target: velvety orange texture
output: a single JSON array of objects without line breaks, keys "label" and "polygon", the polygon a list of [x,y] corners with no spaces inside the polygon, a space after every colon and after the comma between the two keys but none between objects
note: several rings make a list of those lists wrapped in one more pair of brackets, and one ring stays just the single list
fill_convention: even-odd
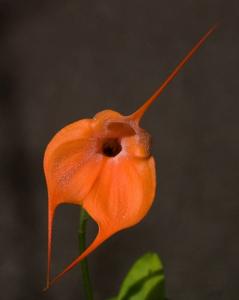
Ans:
[{"label": "velvety orange texture", "polygon": [[[158,90],[134,113],[128,116],[124,116],[117,112],[110,110],[106,110],[96,114],[93,119],[83,119],[66,126],[55,135],[46,148],[44,159],[44,168],[48,191],[48,257],[47,288],[84,258],[104,241],[116,232],[134,225],[141,221],[150,208],[155,197],[156,183],[155,161],[150,152],[150,136],[139,124],[141,118],[146,110],[206,39],[214,30],[216,26],[210,29],[173,71]],[[98,234],[90,246],[64,270],[52,280],[50,279],[51,267],[52,229],[55,210],[62,203],[78,204],[84,208],[98,225]]]}]

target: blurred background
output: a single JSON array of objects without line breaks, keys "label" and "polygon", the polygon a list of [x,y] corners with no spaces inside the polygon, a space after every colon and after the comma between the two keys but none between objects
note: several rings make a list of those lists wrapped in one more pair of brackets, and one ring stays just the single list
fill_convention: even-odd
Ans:
[{"label": "blurred background", "polygon": [[[90,269],[96,300],[105,300],[117,294],[120,283],[133,262],[147,251],[154,251],[160,254],[165,268],[167,297],[172,300],[238,300],[239,294],[239,233],[239,185],[238,181],[239,161],[238,78],[239,54],[239,1],[219,0],[144,1],[74,0],[23,1],[1,0],[0,5],[0,176],[1,199],[0,220],[1,226],[0,271],[1,300],[27,299],[66,300],[84,299],[79,266],[70,272],[57,284],[44,294],[47,257],[47,194],[42,165],[44,150],[52,136],[65,125],[79,119],[91,117],[97,112],[106,108],[111,108],[125,114],[131,113],[150,96],[202,35],[217,21],[222,21],[220,28],[214,33],[145,115],[142,124],[153,136],[153,154],[157,160],[158,180],[158,190],[154,205],[145,219],[138,225],[114,236],[95,251],[89,258]],[[53,263],[53,274],[59,273],[78,253],[77,230],[80,208],[68,205],[58,208],[54,224]],[[92,222],[89,226],[88,242],[96,235],[96,226]]]}]

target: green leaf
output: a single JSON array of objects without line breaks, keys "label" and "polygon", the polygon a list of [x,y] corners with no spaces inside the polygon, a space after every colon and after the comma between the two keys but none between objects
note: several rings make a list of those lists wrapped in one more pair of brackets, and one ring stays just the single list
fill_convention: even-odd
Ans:
[{"label": "green leaf", "polygon": [[120,291],[117,297],[110,299],[113,300],[165,300],[164,285],[164,281],[163,266],[158,255],[155,253],[147,253],[137,260],[131,268],[124,280],[121,286]]}]

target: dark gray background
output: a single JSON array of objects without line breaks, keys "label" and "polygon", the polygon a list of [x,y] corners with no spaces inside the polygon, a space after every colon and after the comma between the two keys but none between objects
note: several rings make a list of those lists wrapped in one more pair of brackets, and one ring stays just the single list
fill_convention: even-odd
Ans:
[{"label": "dark gray background", "polygon": [[[103,300],[116,294],[120,283],[132,262],[146,251],[157,251],[161,256],[165,267],[167,296],[172,300],[239,300],[239,187],[238,178],[239,156],[238,117],[239,101],[238,97],[239,1],[172,0],[164,1],[95,1],[70,0],[64,1],[0,1],[0,144],[1,208],[0,212],[1,240],[0,256],[1,260],[1,299],[48,299],[67,300],[84,299],[81,283],[79,267],[75,268],[45,294],[41,292],[45,284],[47,249],[47,196],[42,167],[42,159],[45,147],[54,133],[70,122],[93,115],[98,111],[109,108],[128,114],[135,110],[162,82],[169,72],[216,20],[222,20],[221,27],[206,43],[167,89],[145,116],[142,124],[153,136],[153,153],[157,159],[158,179],[158,191],[155,203],[147,217],[137,226],[114,236],[92,254],[89,259],[96,300]],[[53,268],[55,275],[78,254],[76,233],[79,214],[79,208],[75,206],[63,206],[56,214]],[[90,225],[89,239],[93,238],[97,227]]]}]

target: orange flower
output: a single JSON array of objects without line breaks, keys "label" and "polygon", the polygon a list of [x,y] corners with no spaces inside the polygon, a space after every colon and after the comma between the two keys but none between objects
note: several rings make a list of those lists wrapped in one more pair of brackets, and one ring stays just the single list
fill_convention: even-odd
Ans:
[{"label": "orange flower", "polygon": [[[154,159],[150,153],[150,135],[139,126],[139,122],[145,111],[160,94],[163,90],[211,33],[215,30],[216,26],[210,29],[181,62],[152,97],[147,100],[137,111],[128,116],[124,116],[115,111],[107,110],[97,113],[93,119],[84,119],[68,125],[57,133],[50,142],[45,152],[44,161],[44,169],[47,183],[49,203],[48,226],[48,263],[47,288],[83,259],[104,241],[116,232],[134,225],[140,221],[147,213],[151,206],[154,199],[156,187],[156,176]],[[99,230],[95,239],[89,247],[62,272],[50,281],[52,226],[55,209],[62,203],[68,203],[81,205],[97,223]]]}]

